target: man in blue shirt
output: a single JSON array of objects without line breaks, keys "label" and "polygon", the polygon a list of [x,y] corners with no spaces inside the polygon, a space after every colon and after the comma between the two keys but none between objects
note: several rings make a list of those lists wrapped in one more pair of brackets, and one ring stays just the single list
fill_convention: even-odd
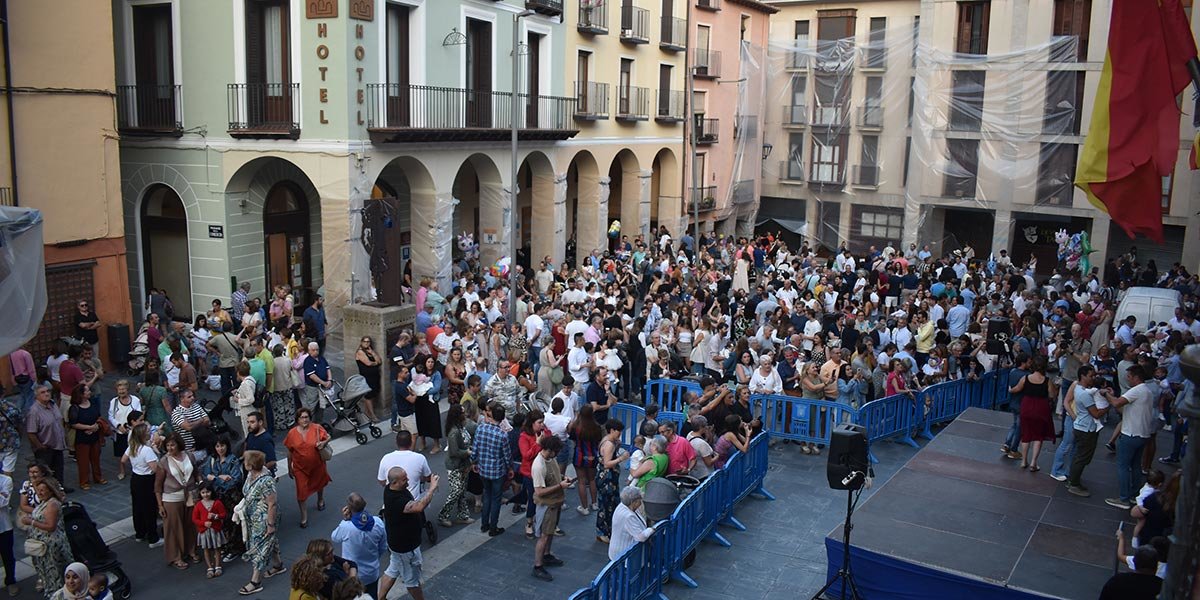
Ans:
[{"label": "man in blue shirt", "polygon": [[389,553],[385,525],[382,519],[367,512],[367,502],[358,494],[353,492],[348,496],[347,504],[342,510],[342,521],[331,533],[331,541],[341,544],[341,556],[357,564],[357,576],[367,590],[374,590],[380,574],[380,556]]},{"label": "man in blue shirt", "polygon": [[262,412],[254,411],[248,415],[246,420],[248,431],[245,439],[244,450],[257,450],[265,454],[265,465],[272,475],[275,476],[277,463],[275,444],[270,433],[266,429],[265,425],[266,421]]},{"label": "man in blue shirt", "polygon": [[432,314],[434,310],[434,306],[430,303],[426,303],[423,308],[424,309],[415,315],[414,332],[425,333],[433,324],[434,320]]},{"label": "man in blue shirt", "polygon": [[320,349],[320,352],[323,356],[326,340],[326,318],[323,306],[323,297],[318,294],[312,304],[303,312],[303,321],[310,322],[315,326],[315,336]]},{"label": "man in blue shirt", "polygon": [[[1013,414],[1013,423],[1002,449],[1008,459],[1019,459],[1023,457],[1018,449],[1020,442],[1020,406],[1023,393],[1009,393],[1009,408]],[[1008,387],[1011,388],[1017,385],[1028,373],[1030,355],[1020,352],[1014,358],[1014,367],[1009,374]]]},{"label": "man in blue shirt", "polygon": [[954,304],[947,313],[945,317],[949,327],[949,332],[952,339],[956,339],[965,334],[970,320],[971,312],[965,305],[964,298],[960,296],[954,298]]},{"label": "man in blue shirt", "polygon": [[500,503],[505,477],[511,475],[511,452],[506,435],[498,425],[505,420],[505,409],[497,403],[492,403],[486,412],[486,418],[478,426],[472,447],[472,456],[476,463],[477,471],[483,481],[483,507],[481,517],[481,531],[485,531],[492,537],[504,533],[504,528],[498,527]]}]

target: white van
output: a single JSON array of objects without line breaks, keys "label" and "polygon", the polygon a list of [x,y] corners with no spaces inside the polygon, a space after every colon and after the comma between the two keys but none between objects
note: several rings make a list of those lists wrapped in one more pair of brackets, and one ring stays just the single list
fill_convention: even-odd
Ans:
[{"label": "white van", "polygon": [[1136,317],[1135,330],[1140,332],[1146,330],[1151,323],[1169,322],[1175,315],[1175,310],[1182,306],[1181,294],[1177,290],[1153,287],[1133,287],[1128,289],[1123,299],[1117,309],[1114,326],[1117,326],[1129,316]]}]

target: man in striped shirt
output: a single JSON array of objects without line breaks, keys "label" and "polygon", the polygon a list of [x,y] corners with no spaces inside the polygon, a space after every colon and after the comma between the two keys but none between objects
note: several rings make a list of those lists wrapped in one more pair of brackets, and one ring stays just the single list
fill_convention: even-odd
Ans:
[{"label": "man in striped shirt", "polygon": [[194,391],[185,389],[179,393],[179,404],[172,412],[171,416],[172,428],[179,433],[184,442],[186,451],[193,453],[193,458],[202,462],[207,456],[206,448],[195,449],[195,439],[192,431],[199,427],[210,425],[210,420],[208,415],[204,410],[195,400]]}]

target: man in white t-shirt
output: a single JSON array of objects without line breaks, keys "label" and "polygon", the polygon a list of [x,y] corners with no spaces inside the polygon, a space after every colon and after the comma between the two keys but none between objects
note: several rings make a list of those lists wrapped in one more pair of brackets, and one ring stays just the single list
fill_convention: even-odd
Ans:
[{"label": "man in white t-shirt", "polygon": [[687,440],[695,452],[696,461],[689,473],[691,476],[701,480],[709,476],[713,470],[712,466],[715,462],[717,456],[710,444],[706,441],[705,436],[708,431],[708,425],[707,418],[702,415],[696,415],[690,420],[691,430],[687,436]]},{"label": "man in white t-shirt", "polygon": [[[564,376],[561,384],[562,388],[551,400],[552,404],[554,399],[562,399],[564,403],[562,414],[568,421],[573,420],[580,402],[580,397],[575,393],[574,388],[575,383],[574,378],[570,375]],[[555,431],[556,436],[559,432]]]},{"label": "man in white t-shirt", "polygon": [[[444,330],[433,339],[433,344],[437,351],[437,360],[442,367],[446,367],[454,341],[460,339],[456,330],[452,327],[444,326]],[[384,480],[386,483],[386,471]]]},{"label": "man in white t-shirt", "polygon": [[416,497],[420,496],[422,483],[429,481],[432,473],[425,455],[411,451],[413,441],[411,432],[401,431],[396,434],[395,442],[398,449],[383,456],[380,460],[377,479],[381,486],[387,486],[387,473],[394,467],[402,467],[408,475],[408,491]]},{"label": "man in white t-shirt", "polygon": [[804,327],[802,347],[807,351],[811,351],[813,347],[813,340],[816,336],[820,335],[823,329],[821,321],[815,318],[814,311],[809,311],[809,318],[806,322]]},{"label": "man in white t-shirt", "polygon": [[592,364],[592,359],[590,353],[586,350],[582,332],[574,334],[575,345],[570,351],[568,355],[568,369],[571,376],[579,387],[583,387],[590,381],[590,371]]},{"label": "man in white t-shirt", "polygon": [[1143,482],[1144,477],[1141,471],[1141,459],[1144,448],[1151,436],[1155,434],[1156,403],[1160,391],[1146,383],[1147,375],[1142,365],[1134,364],[1126,369],[1126,376],[1131,387],[1120,396],[1115,396],[1105,388],[1104,395],[1112,407],[1122,410],[1122,428],[1117,444],[1117,462],[1119,497],[1105,499],[1106,504],[1126,510],[1132,508],[1137,493]]},{"label": "man in white t-shirt", "polygon": [[569,321],[564,329],[564,333],[567,340],[568,351],[576,347],[576,334],[583,334],[589,327],[588,323],[582,320],[577,313],[570,322]]}]

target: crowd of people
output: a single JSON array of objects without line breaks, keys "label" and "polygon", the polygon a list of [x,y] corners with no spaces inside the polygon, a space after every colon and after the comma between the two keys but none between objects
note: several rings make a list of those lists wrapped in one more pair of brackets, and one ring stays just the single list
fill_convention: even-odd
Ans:
[{"label": "crowd of people", "polygon": [[[749,399],[755,393],[834,401],[856,407],[885,396],[909,395],[915,404],[927,386],[1008,368],[1013,427],[1001,451],[1030,473],[1044,467],[1074,495],[1091,495],[1082,476],[1100,444],[1117,454],[1119,487],[1107,503],[1131,512],[1140,557],[1168,532],[1179,481],[1154,469],[1179,461],[1187,425],[1173,415],[1173,401],[1194,392],[1179,371],[1179,352],[1200,337],[1197,315],[1200,281],[1178,264],[1164,272],[1132,255],[1115,257],[1091,273],[1037,274],[1035,259],[1020,265],[1004,252],[984,260],[968,246],[939,257],[917,246],[818,253],[808,246],[789,248],[778,236],[673,238],[663,228],[649,239],[620,237],[583,258],[579,267],[517,260],[515,306],[507,306],[507,280],[466,258],[455,262],[449,290],[430,278],[411,283],[416,322],[387,348],[361,337],[353,359],[372,387],[363,407],[387,409],[398,449],[381,458],[376,480],[383,492],[350,494],[333,534],[313,540],[305,557],[289,567],[280,558],[275,434],[281,433],[300,509],[299,527],[307,527],[309,496],[324,511],[330,438],[317,417],[335,378],[324,354],[327,324],[320,296],[300,313],[287,288],[277,288],[266,302],[249,296],[246,284],[189,323],[174,320],[169,301],[157,293],[138,337],[150,348],[138,381],[120,380],[110,395],[100,395],[102,368],[90,343],[62,346],[40,372],[20,350],[11,357],[23,400],[4,412],[18,439],[8,445],[0,422],[0,451],[27,438],[37,459],[21,492],[21,508],[49,550],[35,562],[46,595],[73,584],[55,504],[62,499],[64,452],[73,450],[81,488],[108,484],[99,470],[100,448],[111,440],[123,480],[128,466],[136,538],[164,551],[165,562],[181,570],[204,561],[207,578],[222,577],[227,563],[240,555],[252,566],[243,596],[263,591],[266,580],[291,570],[292,599],[383,597],[399,582],[417,600],[422,597],[422,538],[436,539],[437,529],[478,524],[482,533],[499,536],[502,505],[524,516],[524,535],[531,541],[532,577],[549,581],[563,561],[552,552],[570,494],[577,514],[594,522],[595,538],[613,558],[654,531],[641,508],[646,483],[665,474],[707,478],[764,428]],[[1178,289],[1183,299],[1175,318],[1163,323],[1113,322],[1126,290],[1139,284]],[[641,397],[645,382],[665,378],[697,380],[702,392],[687,396],[684,420],[659,419],[655,399]],[[431,472],[429,457],[445,452],[447,501],[434,512],[428,506],[442,481]],[[644,405],[645,420],[630,425],[608,415],[618,401]],[[1154,440],[1160,428],[1175,436],[1170,455],[1160,456]],[[207,411],[195,394],[211,383],[220,397]],[[821,455],[821,444],[795,442],[797,454]],[[818,427],[820,419],[786,420],[783,428]],[[1042,444],[1057,442],[1052,464],[1041,464]],[[632,448],[620,444],[625,427],[637,427]],[[1007,344],[991,336],[1001,322],[1011,334]],[[240,429],[224,422],[224,410],[235,410]],[[366,507],[382,495],[382,519]],[[1104,425],[1116,425],[1106,444],[1098,438]],[[10,477],[16,461],[14,448],[3,464]]]}]

